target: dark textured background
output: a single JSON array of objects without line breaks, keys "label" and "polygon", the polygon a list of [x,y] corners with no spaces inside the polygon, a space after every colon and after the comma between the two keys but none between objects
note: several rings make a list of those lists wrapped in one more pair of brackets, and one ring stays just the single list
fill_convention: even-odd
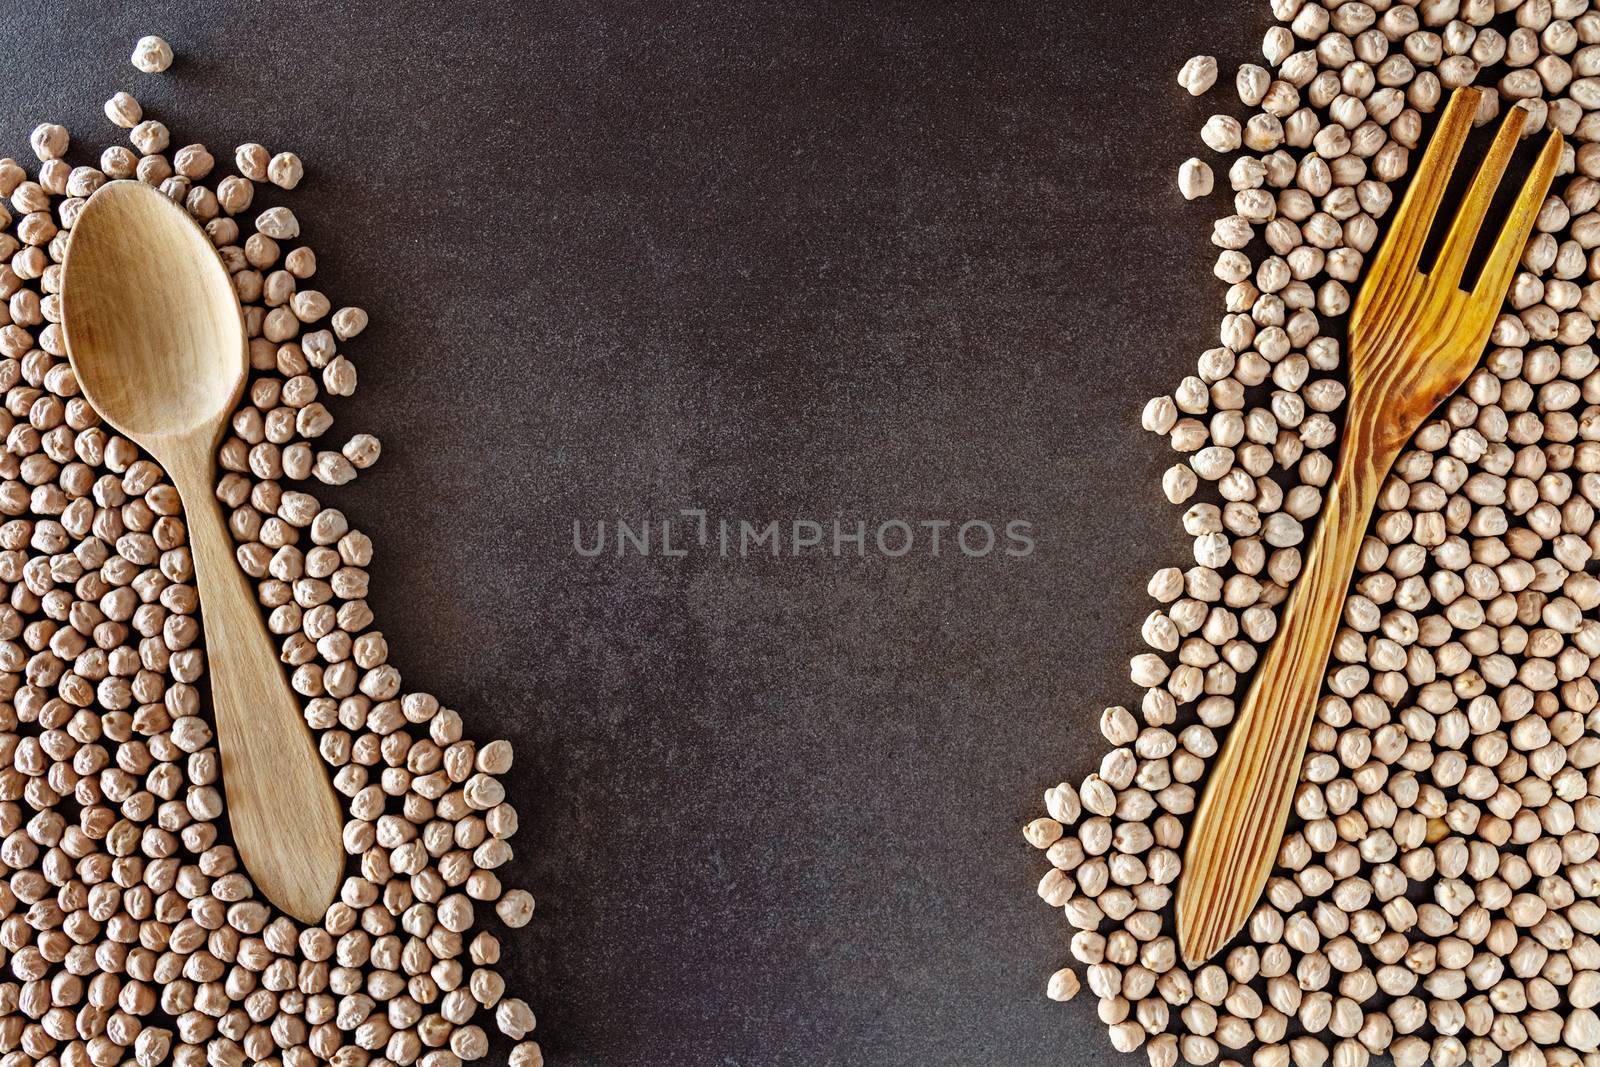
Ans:
[{"label": "dark textured background", "polygon": [[[0,18],[1,150],[19,156],[34,122],[59,119],[96,151],[118,135],[99,111],[110,92],[127,87],[184,142],[204,140],[224,159],[244,139],[301,152],[308,178],[291,202],[320,258],[323,289],[372,310],[373,326],[351,349],[363,382],[335,429],[380,434],[385,457],[351,487],[325,493],[375,538],[374,609],[410,686],[437,691],[482,739],[509,735],[519,754],[510,784],[524,819],[512,879],[539,897],[537,922],[508,941],[507,980],[533,1007],[553,1066],[1050,1065],[1097,1062],[1111,1052],[1088,996],[1063,1007],[1043,998],[1044,978],[1065,960],[1068,928],[1032,895],[1044,862],[1018,836],[1045,787],[1098,761],[1097,709],[1134,695],[1125,677],[1152,568],[1184,559],[1175,516],[1156,488],[1169,454],[1136,428],[1143,399],[1174,384],[1213,335],[1222,286],[1210,277],[1209,222],[1226,201],[1183,203],[1173,176],[1211,110],[1230,110],[1232,66],[1252,54],[1269,17],[1263,2],[999,2],[397,3],[29,3]],[[695,504],[731,518],[1030,518],[1041,531],[1028,560],[580,560],[571,549],[572,519],[661,516]],[[1183,58],[1215,52],[1229,73],[1209,97],[1191,101],[1173,81]],[[166,34],[182,57],[166,76],[139,75],[126,56],[144,32]]]}]

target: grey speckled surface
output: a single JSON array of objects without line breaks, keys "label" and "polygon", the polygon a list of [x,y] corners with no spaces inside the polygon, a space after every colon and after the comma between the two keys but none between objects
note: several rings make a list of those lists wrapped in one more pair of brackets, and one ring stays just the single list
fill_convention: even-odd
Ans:
[{"label": "grey speckled surface", "polygon": [[[386,456],[357,483],[330,494],[378,543],[373,605],[409,684],[442,694],[478,737],[511,736],[520,754],[511,782],[524,817],[512,879],[538,894],[539,919],[510,944],[506,974],[541,1016],[540,1033],[554,1066],[1075,1065],[1111,1055],[1089,997],[1061,1007],[1043,999],[1043,978],[1066,958],[1066,927],[1032,896],[1042,865],[1016,834],[1046,785],[1092,766],[1097,708],[1132,695],[1125,679],[1152,567],[1182,560],[1176,519],[1155,488],[1167,455],[1135,426],[1141,402],[1185,373],[1213,330],[1222,287],[1208,276],[1210,206],[1180,200],[1173,175],[1226,88],[1194,102],[1172,80],[1189,53],[1217,52],[1227,70],[1252,52],[1269,17],[1263,3],[1083,2],[303,3],[29,3],[0,18],[2,150],[18,154],[34,121],[58,118],[96,148],[113,136],[99,102],[128,87],[180,137],[226,148],[250,138],[302,152],[309,177],[291,201],[321,255],[323,288],[372,309],[374,325],[354,348],[363,388],[336,409],[340,431],[380,433]],[[1027,560],[580,560],[571,549],[571,520],[668,514],[694,504],[734,518],[1026,517],[1039,525],[1038,551]],[[167,77],[137,75],[125,55],[142,32],[166,33],[184,57]]]}]

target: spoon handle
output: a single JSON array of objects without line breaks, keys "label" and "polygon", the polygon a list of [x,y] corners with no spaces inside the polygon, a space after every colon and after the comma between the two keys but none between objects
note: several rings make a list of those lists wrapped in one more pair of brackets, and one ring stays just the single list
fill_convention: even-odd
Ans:
[{"label": "spoon handle", "polygon": [[214,492],[213,434],[174,440],[161,458],[182,499],[200,602],[212,701],[228,820],[239,857],[259,891],[275,906],[304,923],[320,922],[333,899],[345,866],[339,807],[295,695],[288,684],[249,583],[235,559],[232,539]]}]

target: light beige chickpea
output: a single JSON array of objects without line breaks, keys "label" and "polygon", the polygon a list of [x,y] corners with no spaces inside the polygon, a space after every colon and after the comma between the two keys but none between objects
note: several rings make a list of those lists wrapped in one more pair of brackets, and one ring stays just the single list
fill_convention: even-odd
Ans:
[{"label": "light beige chickpea", "polygon": [[314,252],[308,246],[299,246],[289,252],[284,260],[284,266],[295,278],[303,280],[312,276],[316,269],[316,258]]},{"label": "light beige chickpea", "polygon": [[261,145],[253,142],[238,146],[235,151],[235,167],[243,177],[253,182],[266,182],[268,178],[267,168],[271,157],[269,152]]},{"label": "light beige chickpea", "polygon": [[254,185],[248,180],[237,176],[226,176],[217,186],[216,195],[219,207],[229,215],[241,214],[250,208],[253,198]]},{"label": "light beige chickpea", "polygon": [[192,180],[196,180],[206,177],[211,171],[214,165],[214,160],[210,152],[202,144],[189,144],[174,152],[173,165],[176,173]]},{"label": "light beige chickpea", "polygon": [[170,135],[166,125],[156,120],[144,119],[130,130],[130,140],[141,155],[149,157],[164,152],[170,143]]},{"label": "light beige chickpea", "polygon": [[303,176],[303,166],[299,157],[293,153],[283,152],[272,157],[267,164],[267,179],[273,184],[287,190],[294,189],[300,182]]},{"label": "light beige chickpea", "polygon": [[297,237],[300,232],[299,223],[292,211],[284,207],[273,207],[259,214],[255,223],[257,231],[276,240],[288,240]]},{"label": "light beige chickpea", "polygon": [[68,132],[63,126],[50,123],[45,123],[35,127],[30,136],[30,146],[40,161],[58,160],[66,154],[70,140]]},{"label": "light beige chickpea", "polygon": [[170,44],[161,37],[154,35],[148,35],[140,38],[136,43],[131,58],[132,64],[141,71],[147,73],[158,73],[167,70],[174,60],[174,53]]},{"label": "light beige chickpea", "polygon": [[142,119],[142,108],[136,99],[130,94],[120,90],[105,102],[104,111],[108,119],[117,126],[126,129],[133,129]]},{"label": "light beige chickpea", "polygon": [[295,315],[301,322],[309,324],[314,323],[328,315],[331,306],[326,296],[317,290],[300,290],[291,297],[290,302]]},{"label": "light beige chickpea", "polygon": [[[519,1041],[532,1031],[536,1025],[534,1014],[525,1002],[518,998],[504,998],[495,1009],[496,1023],[501,1032],[515,1041]],[[1591,1020],[1594,1014],[1589,1013]],[[1599,1027],[1596,1035],[1600,1035]]]}]

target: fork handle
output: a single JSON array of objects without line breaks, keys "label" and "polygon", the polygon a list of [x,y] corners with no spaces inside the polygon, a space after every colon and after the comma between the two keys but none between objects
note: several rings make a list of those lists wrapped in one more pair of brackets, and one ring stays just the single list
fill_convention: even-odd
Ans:
[{"label": "fork handle", "polygon": [[1288,597],[1276,635],[1259,666],[1212,768],[1190,832],[1176,897],[1179,950],[1187,963],[1195,966],[1211,958],[1244,927],[1259,898],[1279,850],[1346,593],[1377,494],[1379,483],[1390,463],[1377,463],[1351,432],[1300,575]]}]

